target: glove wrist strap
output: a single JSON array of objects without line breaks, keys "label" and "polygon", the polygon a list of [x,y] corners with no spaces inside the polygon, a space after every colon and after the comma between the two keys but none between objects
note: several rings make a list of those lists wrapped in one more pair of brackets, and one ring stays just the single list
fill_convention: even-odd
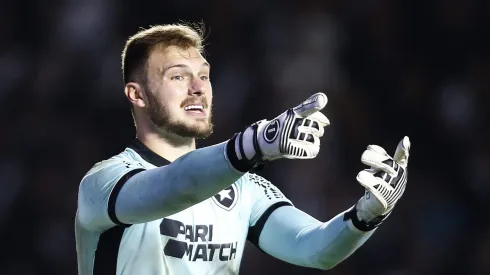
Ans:
[{"label": "glove wrist strap", "polygon": [[359,219],[358,211],[354,205],[351,209],[344,213],[343,221],[351,220],[353,225],[358,229],[365,232],[373,230],[379,226],[387,216],[388,215],[382,215],[375,218],[367,222]]},{"label": "glove wrist strap", "polygon": [[[252,139],[252,144],[244,144],[244,132],[236,133],[229,141],[226,148],[227,155],[230,162],[233,167],[237,170],[241,172],[247,172],[253,169],[261,169],[263,166],[263,156],[259,147],[257,139],[258,124],[254,122],[247,130],[253,130]],[[250,155],[250,150],[253,150],[253,157],[249,160],[246,155]],[[247,149],[247,153],[245,152]]]}]

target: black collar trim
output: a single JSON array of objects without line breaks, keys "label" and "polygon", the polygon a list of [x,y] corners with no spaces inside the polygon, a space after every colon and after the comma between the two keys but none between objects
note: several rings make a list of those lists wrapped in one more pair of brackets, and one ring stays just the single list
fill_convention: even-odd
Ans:
[{"label": "black collar trim", "polygon": [[163,166],[170,164],[170,161],[162,157],[151,150],[139,140],[138,139],[134,139],[132,143],[130,144],[129,148],[130,148],[140,155],[144,160],[158,167]]}]

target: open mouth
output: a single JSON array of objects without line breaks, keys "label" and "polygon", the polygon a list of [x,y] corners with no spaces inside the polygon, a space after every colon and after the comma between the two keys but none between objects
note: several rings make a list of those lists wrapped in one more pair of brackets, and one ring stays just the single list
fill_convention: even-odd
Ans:
[{"label": "open mouth", "polygon": [[193,104],[185,106],[184,107],[185,112],[191,115],[205,116],[205,112],[204,107],[202,104]]}]

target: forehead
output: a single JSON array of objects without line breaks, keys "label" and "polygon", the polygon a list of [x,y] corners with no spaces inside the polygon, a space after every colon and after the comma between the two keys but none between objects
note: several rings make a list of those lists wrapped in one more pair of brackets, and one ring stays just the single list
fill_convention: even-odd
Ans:
[{"label": "forehead", "polygon": [[174,46],[168,46],[166,47],[157,47],[153,49],[150,53],[149,60],[149,64],[148,64],[150,68],[160,69],[165,66],[175,63],[176,64],[180,63],[185,64],[192,66],[193,64],[200,65],[206,61],[205,59],[197,49],[193,47],[190,47],[186,49],[180,47]]}]

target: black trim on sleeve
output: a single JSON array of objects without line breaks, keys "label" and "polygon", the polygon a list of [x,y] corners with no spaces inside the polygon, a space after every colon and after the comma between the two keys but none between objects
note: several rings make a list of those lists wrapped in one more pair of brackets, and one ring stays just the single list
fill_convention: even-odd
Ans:
[{"label": "black trim on sleeve", "polygon": [[265,224],[271,214],[277,209],[283,206],[291,206],[292,204],[288,202],[284,201],[280,201],[271,205],[261,216],[257,221],[255,225],[249,228],[247,239],[255,246],[260,249],[259,244],[259,238]]},{"label": "black trim on sleeve", "polygon": [[95,254],[93,271],[93,275],[99,275],[116,274],[117,266],[118,253],[120,245],[121,240],[126,227],[116,226],[104,232],[100,235]]},{"label": "black trim on sleeve", "polygon": [[108,214],[112,222],[120,226],[127,227],[131,225],[123,223],[117,218],[115,211],[116,201],[120,191],[124,185],[130,178],[136,174],[145,170],[146,169],[135,169],[130,171],[123,176],[121,178],[114,186],[109,198],[108,203]]}]

